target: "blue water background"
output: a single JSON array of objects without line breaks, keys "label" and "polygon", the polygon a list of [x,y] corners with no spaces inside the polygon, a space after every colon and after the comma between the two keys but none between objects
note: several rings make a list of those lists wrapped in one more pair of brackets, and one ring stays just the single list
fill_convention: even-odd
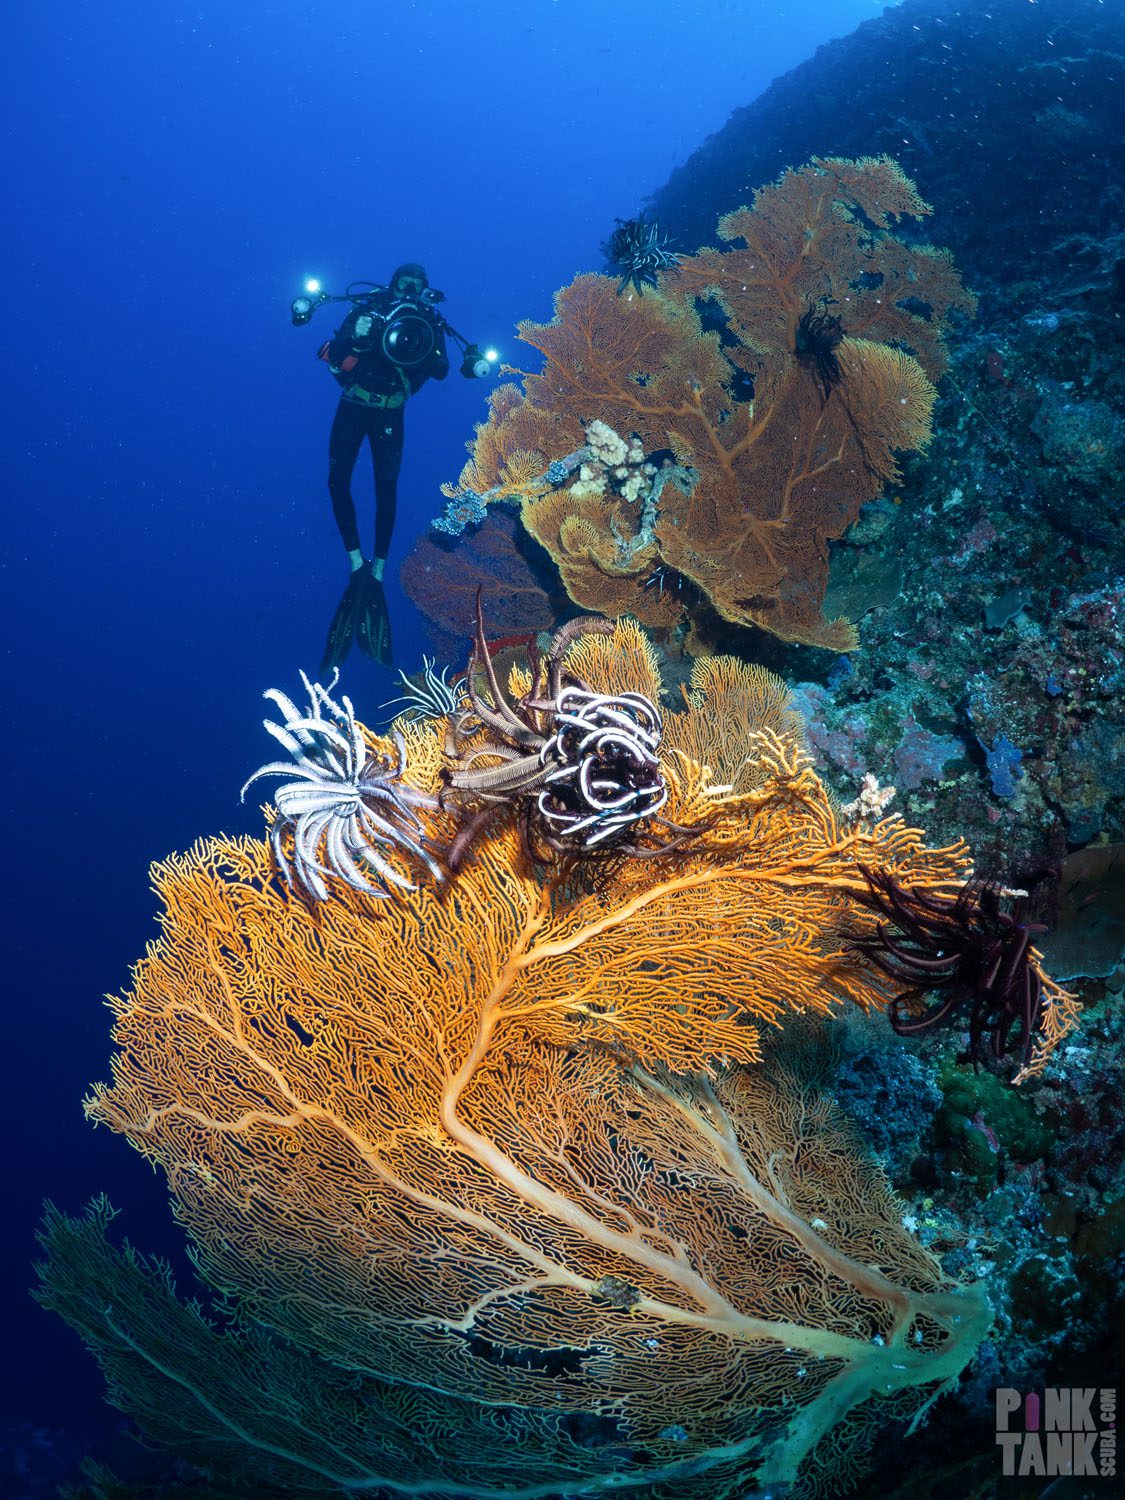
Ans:
[{"label": "blue water background", "polygon": [[[155,928],[147,865],[205,833],[260,830],[257,805],[239,806],[238,786],[272,751],[260,727],[262,691],[315,668],[347,566],[325,493],[326,439],[338,392],[313,351],[334,325],[328,309],[303,330],[291,328],[286,307],[307,273],[340,290],[352,278],[386,279],[401,259],[424,261],[454,326],[520,362],[516,320],[549,318],[553,289],[600,262],[598,244],[732,111],[829,38],[882,11],[876,0],[690,0],[433,0],[423,4],[38,0],[7,15],[2,53],[4,232],[0,240],[4,328],[2,609],[4,680],[4,1234],[0,1238],[7,1415],[60,1426],[99,1406],[101,1379],[71,1333],[28,1300],[33,1227],[44,1194],[71,1210],[106,1189],[138,1245],[173,1252],[179,1244],[161,1182],[121,1140],[84,1123],[79,1101],[91,1081],[108,1076],[110,1016],[98,996],[120,988]],[[454,374],[411,404],[391,572],[442,504],[438,484],[457,475],[487,390]],[[342,683],[365,718],[392,692],[387,674],[353,656]],[[397,661],[413,670],[423,649],[419,618],[392,585]],[[361,460],[356,489],[366,550],[373,530],[370,480]]]}]

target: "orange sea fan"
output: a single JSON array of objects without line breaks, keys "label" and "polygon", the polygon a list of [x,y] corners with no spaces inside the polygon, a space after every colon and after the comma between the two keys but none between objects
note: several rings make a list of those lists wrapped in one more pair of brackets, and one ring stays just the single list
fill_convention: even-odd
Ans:
[{"label": "orange sea fan", "polygon": [[964,289],[948,253],[928,245],[906,244],[893,233],[893,221],[920,220],[932,211],[891,157],[854,160],[820,158],[800,170],[786,170],[776,183],[758,190],[751,205],[722,216],[717,226],[723,249],[706,249],[680,263],[682,280],[674,288],[675,294],[717,296],[745,345],[766,355],[783,356],[792,351],[795,324],[806,308],[826,300],[848,337],[909,349],[932,380],[946,369],[945,339],[951,312],[973,313],[976,299]]},{"label": "orange sea fan", "polygon": [[[817,1446],[831,1433],[832,1463],[848,1470],[876,1399],[908,1415],[960,1374],[991,1320],[983,1294],[953,1285],[901,1226],[901,1211],[795,1052],[762,1056],[761,1037],[797,1013],[820,1017],[844,1001],[884,1006],[887,979],[841,944],[841,927],[875,920],[855,899],[872,867],[931,891],[956,891],[966,870],[964,846],[933,850],[898,819],[845,827],[810,767],[779,683],[721,658],[698,664],[685,707],[668,717],[665,765],[673,819],[710,818],[707,833],[664,859],[532,862],[511,820],[493,823],[456,880],[437,882],[415,867],[415,888],[378,902],[345,885],[314,909],[288,896],[264,840],[211,839],[155,868],[163,928],[115,1008],[113,1084],[94,1090],[87,1109],[163,1168],[204,1277],[238,1307],[241,1323],[225,1333],[208,1326],[137,1259],[109,1251],[103,1210],[82,1224],[51,1216],[44,1298],[77,1325],[107,1365],[117,1399],[181,1454],[225,1479],[252,1478],[276,1493],[354,1493],[392,1479],[444,1500],[630,1491],[663,1500],[732,1500],[751,1484],[817,1483]],[[578,641],[567,660],[596,690],[660,695],[657,658],[634,623]],[[404,722],[405,781],[421,795],[439,789],[446,725]],[[419,813],[437,846],[450,834],[449,816],[419,797]]]},{"label": "orange sea fan", "polygon": [[[950,314],[973,309],[947,256],[929,247],[907,246],[891,233],[891,221],[929,211],[893,161],[882,159],[824,160],[784,176],[718,225],[726,245],[681,258],[676,276],[645,297],[619,297],[612,279],[584,274],[558,294],[551,324],[520,324],[520,336],[544,356],[544,368],[496,396],[491,420],[479,430],[460,491],[521,501],[524,524],[554,559],[570,598],[586,609],[667,627],[700,599],[731,623],[760,626],[787,640],[847,651],[858,641],[851,622],[822,618],[829,546],[897,473],[897,454],[925,448]],[[548,464],[579,451],[594,420],[637,440],[658,466],[670,454],[692,482],[665,486],[656,500],[628,499],[599,471],[547,478]],[[798,325],[816,309],[825,309],[840,341],[830,381],[798,353]],[[543,462],[539,474],[513,473],[509,455],[518,450]]]}]

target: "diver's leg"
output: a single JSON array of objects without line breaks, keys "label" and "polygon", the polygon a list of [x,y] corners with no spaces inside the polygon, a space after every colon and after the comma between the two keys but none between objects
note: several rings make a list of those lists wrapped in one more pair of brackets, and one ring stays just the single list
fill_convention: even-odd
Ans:
[{"label": "diver's leg", "polygon": [[357,622],[356,638],[361,650],[373,659],[387,666],[392,665],[392,648],[389,616],[382,582],[384,567],[392,535],[397,505],[397,482],[402,459],[403,415],[401,409],[378,413],[379,421],[372,421],[369,432],[376,491],[376,512],[374,556],[371,568],[371,580],[364,607]]},{"label": "diver's leg", "polygon": [[382,567],[388,555],[397,511],[397,484],[402,461],[404,426],[404,410],[400,409],[378,413],[380,420],[372,425],[370,436],[375,485],[376,506],[374,556],[378,577],[382,577]]},{"label": "diver's leg", "polygon": [[348,552],[352,570],[351,576],[331,622],[320,668],[321,678],[340,668],[353,642],[368,585],[360,545],[356,514],[350,482],[365,433],[364,410],[355,404],[341,399],[332,426],[329,444],[329,489],[337,525]]},{"label": "diver's leg", "polygon": [[360,543],[355,504],[351,492],[351,480],[362,442],[367,433],[367,411],[357,403],[341,399],[330,431],[328,486],[337,526],[348,553],[359,553]]}]

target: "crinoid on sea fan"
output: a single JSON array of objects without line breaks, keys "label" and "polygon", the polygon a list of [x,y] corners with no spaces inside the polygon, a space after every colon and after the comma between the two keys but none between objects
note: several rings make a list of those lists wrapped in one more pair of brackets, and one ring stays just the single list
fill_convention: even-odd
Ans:
[{"label": "crinoid on sea fan", "polygon": [[534,858],[537,846],[574,858],[627,853],[637,858],[669,852],[706,825],[672,829],[670,841],[653,842],[652,834],[669,793],[658,755],[663,731],[662,714],[652,698],[638,692],[599,693],[567,664],[569,649],[584,635],[613,633],[612,624],[598,617],[573,619],[555,633],[544,654],[534,644],[529,650],[525,690],[511,702],[496,677],[478,598],[476,641],[466,676],[465,704],[449,716],[446,806],[470,810],[447,853],[450,868],[458,869],[473,841],[502,809],[518,807],[525,849]]},{"label": "crinoid on sea fan", "polygon": [[662,234],[657,222],[647,220],[642,212],[636,219],[617,220],[614,232],[601,248],[606,260],[614,271],[620,275],[619,295],[630,285],[638,295],[643,295],[645,286],[656,288],[660,272],[678,273],[681,255],[672,250],[669,237]]},{"label": "crinoid on sea fan", "polygon": [[[667,796],[660,814],[697,835],[646,859],[638,832],[608,860],[521,838],[519,800],[505,799],[455,876],[438,879],[405,841],[381,850],[403,877],[384,901],[336,880],[320,902],[298,900],[279,879],[268,839],[210,839],[155,868],[163,926],[115,1007],[113,1083],[95,1089],[87,1110],[163,1168],[198,1271],[221,1296],[213,1312],[176,1298],[165,1269],[111,1247],[104,1203],[80,1220],[48,1214],[40,1297],[75,1325],[103,1363],[115,1402],[210,1482],[280,1497],[409,1491],[439,1500],[634,1494],[640,1500],[729,1500],[778,1487],[814,1497],[846,1488],[879,1421],[915,1421],[970,1362],[992,1319],[983,1289],[955,1282],[903,1226],[901,1206],[833,1109],[802,1038],[843,1002],[885,1008],[897,984],[841,935],[877,931],[866,872],[883,871],[911,890],[955,898],[968,866],[964,846],[933,849],[899,819],[842,820],[811,768],[783,685],[764,672],[725,657],[698,661],[682,706],[663,705],[657,769]],[[449,719],[408,714],[386,739],[358,727],[366,759],[385,764],[401,735],[401,778],[428,850],[449,846],[461,812],[439,804],[448,767]],[[633,622],[581,635],[557,654],[558,684],[573,676],[603,700],[661,702],[654,651]],[[503,689],[510,705],[531,691],[531,674],[515,667]],[[1061,992],[1041,975],[1044,1009],[1055,1010]],[[491,764],[511,764],[495,740]]]},{"label": "crinoid on sea fan", "polygon": [[860,899],[882,918],[875,931],[856,936],[855,947],[905,989],[889,1005],[890,1024],[902,1035],[916,1035],[938,1027],[966,1024],[968,1035],[967,1060],[998,1065],[1013,1057],[1020,1064],[1014,1080],[1019,1082],[1033,1070],[1033,1057],[1042,1054],[1046,1033],[1067,1027],[1069,1004],[1046,1005],[1043,976],[1031,938],[1046,929],[1026,921],[1026,893],[1008,893],[996,883],[974,878],[953,896],[909,889],[886,870],[867,872],[869,895]]},{"label": "crinoid on sea fan", "polygon": [[[787,640],[847,651],[857,643],[851,621],[822,618],[830,543],[899,474],[898,455],[925,448],[950,316],[973,307],[946,253],[897,239],[891,222],[924,217],[930,210],[892,160],[819,160],[758,191],[752,205],[719,219],[720,247],[682,257],[655,297],[622,297],[610,278],[583,274],[557,294],[553,322],[520,324],[520,337],[541,355],[544,368],[498,388],[458,483],[444,488],[454,511],[518,499],[527,532],[549,553],[572,600],[584,610],[670,627],[708,607],[729,623],[761,627]],[[617,437],[616,452],[590,439],[595,421]]]},{"label": "crinoid on sea fan", "polygon": [[843,375],[837,352],[844,338],[843,324],[840,317],[828,313],[825,309],[810,306],[797,322],[794,351],[798,359],[815,369],[826,401]]}]

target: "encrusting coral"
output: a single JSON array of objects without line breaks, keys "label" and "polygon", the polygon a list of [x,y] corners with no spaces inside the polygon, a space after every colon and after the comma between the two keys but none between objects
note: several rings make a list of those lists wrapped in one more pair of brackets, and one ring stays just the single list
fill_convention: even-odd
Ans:
[{"label": "encrusting coral", "polygon": [[[675,274],[646,296],[619,296],[612,278],[584,274],[558,293],[551,324],[521,323],[519,336],[544,356],[544,367],[494,391],[489,421],[480,427],[443,525],[454,530],[495,500],[518,499],[528,531],[550,554],[572,599],[584,609],[668,627],[701,597],[727,622],[758,625],[787,640],[846,650],[857,642],[851,622],[822,618],[830,539],[840,537],[864,505],[898,475],[896,454],[925,447],[950,312],[973,307],[946,253],[896,239],[891,221],[922,218],[929,208],[890,158],[819,161],[758,192],[752,207],[727,215],[718,225],[724,248],[679,258]],[[597,451],[596,427],[608,428],[628,455],[609,460]]]},{"label": "encrusting coral", "polygon": [[[163,1169],[201,1274],[238,1316],[218,1328],[175,1299],[165,1273],[108,1246],[104,1205],[80,1222],[49,1213],[41,1299],[72,1321],[103,1362],[115,1400],[180,1455],[227,1484],[246,1479],[276,1494],[424,1493],[439,1500],[638,1492],[653,1500],[720,1500],[791,1480],[822,1494],[855,1466],[876,1411],[914,1417],[966,1367],[991,1321],[982,1291],[954,1285],[908,1233],[884,1181],[784,1044],[763,1060],[760,1032],[804,1012],[803,1027],[844,1001],[885,1007],[892,983],[840,935],[874,925],[862,869],[881,869],[914,889],[952,895],[965,881],[965,847],[932,850],[898,819],[842,820],[809,766],[783,687],[767,674],[728,660],[699,662],[683,710],[666,714],[660,758],[670,820],[706,833],[662,854],[589,859],[526,847],[514,812],[489,822],[457,876],[435,880],[407,842],[380,848],[406,881],[380,900],[339,879],[319,903],[288,891],[267,840],[213,838],[155,868],[163,931],[116,1002],[113,1084],[95,1089],[87,1109]],[[570,643],[564,666],[600,694],[661,696],[652,648],[633,622]],[[402,780],[430,851],[449,845],[457,813],[440,807],[447,721],[400,718]],[[393,741],[363,731],[372,761],[390,763]]]}]

